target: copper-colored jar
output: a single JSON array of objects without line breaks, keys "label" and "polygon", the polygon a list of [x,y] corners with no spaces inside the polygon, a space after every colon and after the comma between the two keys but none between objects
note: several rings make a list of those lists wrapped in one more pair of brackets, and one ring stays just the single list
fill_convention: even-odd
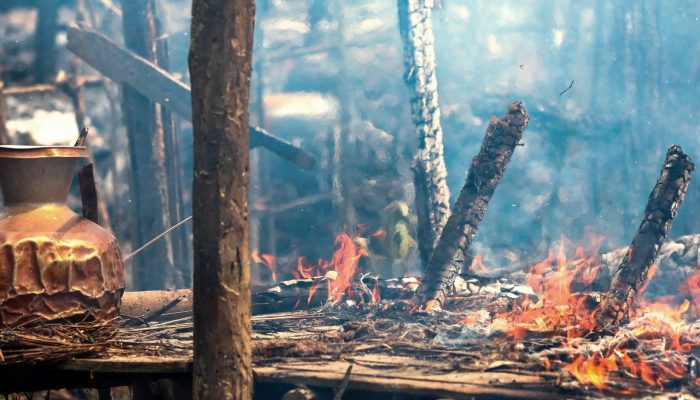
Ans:
[{"label": "copper-colored jar", "polygon": [[79,216],[65,205],[72,179],[79,161],[87,158],[85,147],[68,147],[0,146],[0,186],[5,204],[0,210],[0,325],[16,326],[51,320],[109,319],[117,316],[124,288],[123,265],[117,240],[109,232],[92,222]]}]

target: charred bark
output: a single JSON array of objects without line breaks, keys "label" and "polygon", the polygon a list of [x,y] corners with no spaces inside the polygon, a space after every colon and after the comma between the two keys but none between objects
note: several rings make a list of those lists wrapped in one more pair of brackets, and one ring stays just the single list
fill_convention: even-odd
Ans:
[{"label": "charred bark", "polygon": [[254,0],[194,0],[189,65],[192,84],[192,101],[194,136],[193,230],[194,234],[194,395],[194,399],[251,399],[252,376],[249,241],[248,206],[249,119],[248,110],[253,38]]},{"label": "charred bark", "polygon": [[[87,108],[85,100],[85,86],[86,82],[79,71],[79,60],[74,57],[71,60],[71,77],[64,82],[56,82],[57,87],[67,95],[71,100],[75,116],[76,123],[80,131],[78,142],[74,145],[79,146],[85,145],[85,141],[88,133],[87,120]],[[95,186],[95,217],[94,222],[101,221],[103,228],[111,231],[111,226],[107,204],[103,199],[97,196],[95,173],[95,157],[91,148],[89,148],[90,178],[92,181],[91,185]],[[83,200],[83,212],[85,215],[85,203]],[[88,174],[88,170],[82,170],[81,174],[85,173]],[[83,188],[81,183],[81,198]]]},{"label": "charred bark", "polygon": [[450,214],[450,195],[446,180],[447,172],[443,156],[443,145],[438,98],[434,44],[431,17],[431,7],[421,0],[398,0],[399,26],[404,48],[405,79],[411,93],[411,108],[415,130],[419,140],[418,150],[414,167],[416,197],[415,201],[418,220],[418,236],[420,255],[425,267]]},{"label": "charred bark", "polygon": [[490,122],[479,153],[474,157],[464,185],[425,271],[422,283],[418,291],[418,300],[423,304],[435,300],[442,304],[459,271],[464,264],[467,253],[486,210],[487,206],[528,123],[528,113],[519,101],[510,105],[506,114],[499,120],[494,117]]},{"label": "charred bark", "polygon": [[0,79],[0,145],[5,145],[10,144],[9,132],[7,129],[7,119],[8,121],[7,107],[4,92],[4,82]]},{"label": "charred bark", "polygon": [[98,201],[98,197],[95,182],[93,163],[90,163],[81,169],[79,173],[79,184],[82,206],[82,213],[83,217],[88,219],[99,225]]},{"label": "charred bark", "polygon": [[[130,151],[132,183],[131,193],[136,209],[136,242],[143,243],[167,229],[169,225],[169,211],[163,130],[160,118],[160,111],[156,103],[144,96],[132,87],[125,85],[123,89],[123,106]],[[171,238],[168,237],[148,249],[145,255],[134,263],[135,286],[141,290],[168,288],[182,286],[182,278],[177,276],[174,264]],[[148,60],[154,61],[156,57],[155,28],[152,0],[133,1],[122,1],[124,37],[126,45],[131,51]]]},{"label": "charred bark", "polygon": [[640,290],[646,285],[650,269],[655,262],[662,245],[671,228],[673,219],[682,203],[690,181],[690,176],[695,167],[690,159],[679,146],[675,145],[669,148],[659,179],[650,195],[642,222],[635,235],[626,255],[613,278],[600,311],[596,318],[599,326],[603,327],[619,323],[627,315],[631,304]]}]

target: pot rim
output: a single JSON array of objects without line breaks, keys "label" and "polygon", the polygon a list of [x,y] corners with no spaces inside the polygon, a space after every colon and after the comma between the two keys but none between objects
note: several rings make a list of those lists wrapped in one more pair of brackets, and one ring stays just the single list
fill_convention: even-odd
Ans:
[{"label": "pot rim", "polygon": [[36,146],[14,145],[0,145],[0,158],[21,159],[57,158],[88,158],[88,154],[85,146]]}]

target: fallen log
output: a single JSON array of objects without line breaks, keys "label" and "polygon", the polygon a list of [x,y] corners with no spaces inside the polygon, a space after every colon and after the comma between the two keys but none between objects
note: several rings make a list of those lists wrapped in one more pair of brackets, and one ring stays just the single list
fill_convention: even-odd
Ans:
[{"label": "fallen log", "polygon": [[[251,304],[253,315],[258,315],[319,307],[329,302],[327,279],[334,279],[332,272],[326,275],[303,279],[293,279],[280,282],[268,287],[260,287],[252,288]],[[150,319],[154,321],[172,320],[192,315],[192,292],[189,288],[175,291],[155,291],[125,292],[122,300],[121,315],[141,319],[174,303],[170,309]],[[537,296],[529,287],[504,278],[485,278],[467,274],[458,276],[455,280],[454,288],[448,296],[448,301],[454,306],[449,309],[467,311],[462,306],[467,298],[478,299],[487,299],[492,303],[495,299],[514,300],[524,295]],[[375,304],[382,300],[411,300],[421,280],[415,277],[384,279],[365,275],[361,280],[353,282],[347,295],[342,297],[339,302],[346,301],[356,304]]]},{"label": "fallen log", "polygon": [[434,38],[431,19],[432,3],[419,0],[398,0],[398,13],[399,27],[404,49],[405,81],[410,90],[413,121],[419,144],[413,168],[415,183],[415,200],[418,223],[418,245],[421,259],[425,268],[448,219],[450,212],[450,195],[446,180],[447,171],[443,155],[443,133],[441,127],[434,44]]},{"label": "fallen log", "polygon": [[479,153],[474,157],[464,185],[435,249],[424,272],[423,281],[417,293],[417,300],[428,308],[438,302],[441,306],[453,283],[455,278],[464,264],[467,253],[495,189],[502,177],[514,151],[520,140],[528,122],[528,114],[520,101],[510,105],[506,114],[500,119],[492,118],[490,122]]},{"label": "fallen log", "polygon": [[[128,85],[144,96],[176,112],[189,121],[192,117],[191,88],[178,80],[166,71],[149,61],[123,48],[103,35],[93,31],[73,26],[68,29],[67,36],[67,48],[92,67],[112,80],[116,82]],[[313,169],[316,160],[314,156],[302,149],[297,147],[286,141],[279,138],[260,128],[250,126],[250,145],[252,149],[258,146],[265,147],[279,156],[306,169]]]},{"label": "fallen log", "polygon": [[690,181],[690,176],[695,167],[690,159],[678,145],[669,147],[660,177],[650,195],[641,224],[633,239],[630,247],[612,280],[610,287],[603,301],[600,312],[596,315],[596,322],[600,328],[620,323],[627,315],[631,304],[639,292],[647,283],[652,266],[655,262],[662,245],[671,228],[672,221],[682,203]]}]

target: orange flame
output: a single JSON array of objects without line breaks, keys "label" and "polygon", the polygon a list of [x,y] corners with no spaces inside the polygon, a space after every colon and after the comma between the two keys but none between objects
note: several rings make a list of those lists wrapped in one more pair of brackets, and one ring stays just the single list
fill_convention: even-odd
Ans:
[{"label": "orange flame", "polygon": [[574,282],[586,286],[594,280],[601,264],[597,256],[599,246],[602,241],[601,237],[588,232],[592,244],[588,248],[578,247],[574,252],[574,259],[568,260],[563,239],[557,252],[550,251],[546,259],[534,265],[525,277],[526,284],[532,288],[538,297],[537,303],[528,297],[515,304],[513,311],[504,317],[510,322],[511,328],[507,335],[516,339],[524,339],[529,332],[552,332],[564,329],[568,338],[583,336],[595,326],[593,315],[596,310],[589,308],[589,295],[573,294],[571,287]]},{"label": "orange flame", "polygon": [[330,266],[338,275],[333,279],[328,279],[328,300],[337,301],[350,289],[352,280],[356,275],[359,262],[362,256],[368,256],[365,251],[355,244],[354,239],[343,232],[335,238],[336,249],[330,262]]},{"label": "orange flame", "polygon": [[258,249],[254,249],[251,254],[251,257],[255,263],[264,265],[270,270],[272,280],[275,281],[277,280],[276,267],[276,259],[273,255],[267,254],[259,254]]},{"label": "orange flame", "polygon": [[477,270],[480,272],[486,273],[488,272],[483,262],[481,254],[477,254],[473,259],[469,268],[470,273],[471,272],[477,272]]}]

